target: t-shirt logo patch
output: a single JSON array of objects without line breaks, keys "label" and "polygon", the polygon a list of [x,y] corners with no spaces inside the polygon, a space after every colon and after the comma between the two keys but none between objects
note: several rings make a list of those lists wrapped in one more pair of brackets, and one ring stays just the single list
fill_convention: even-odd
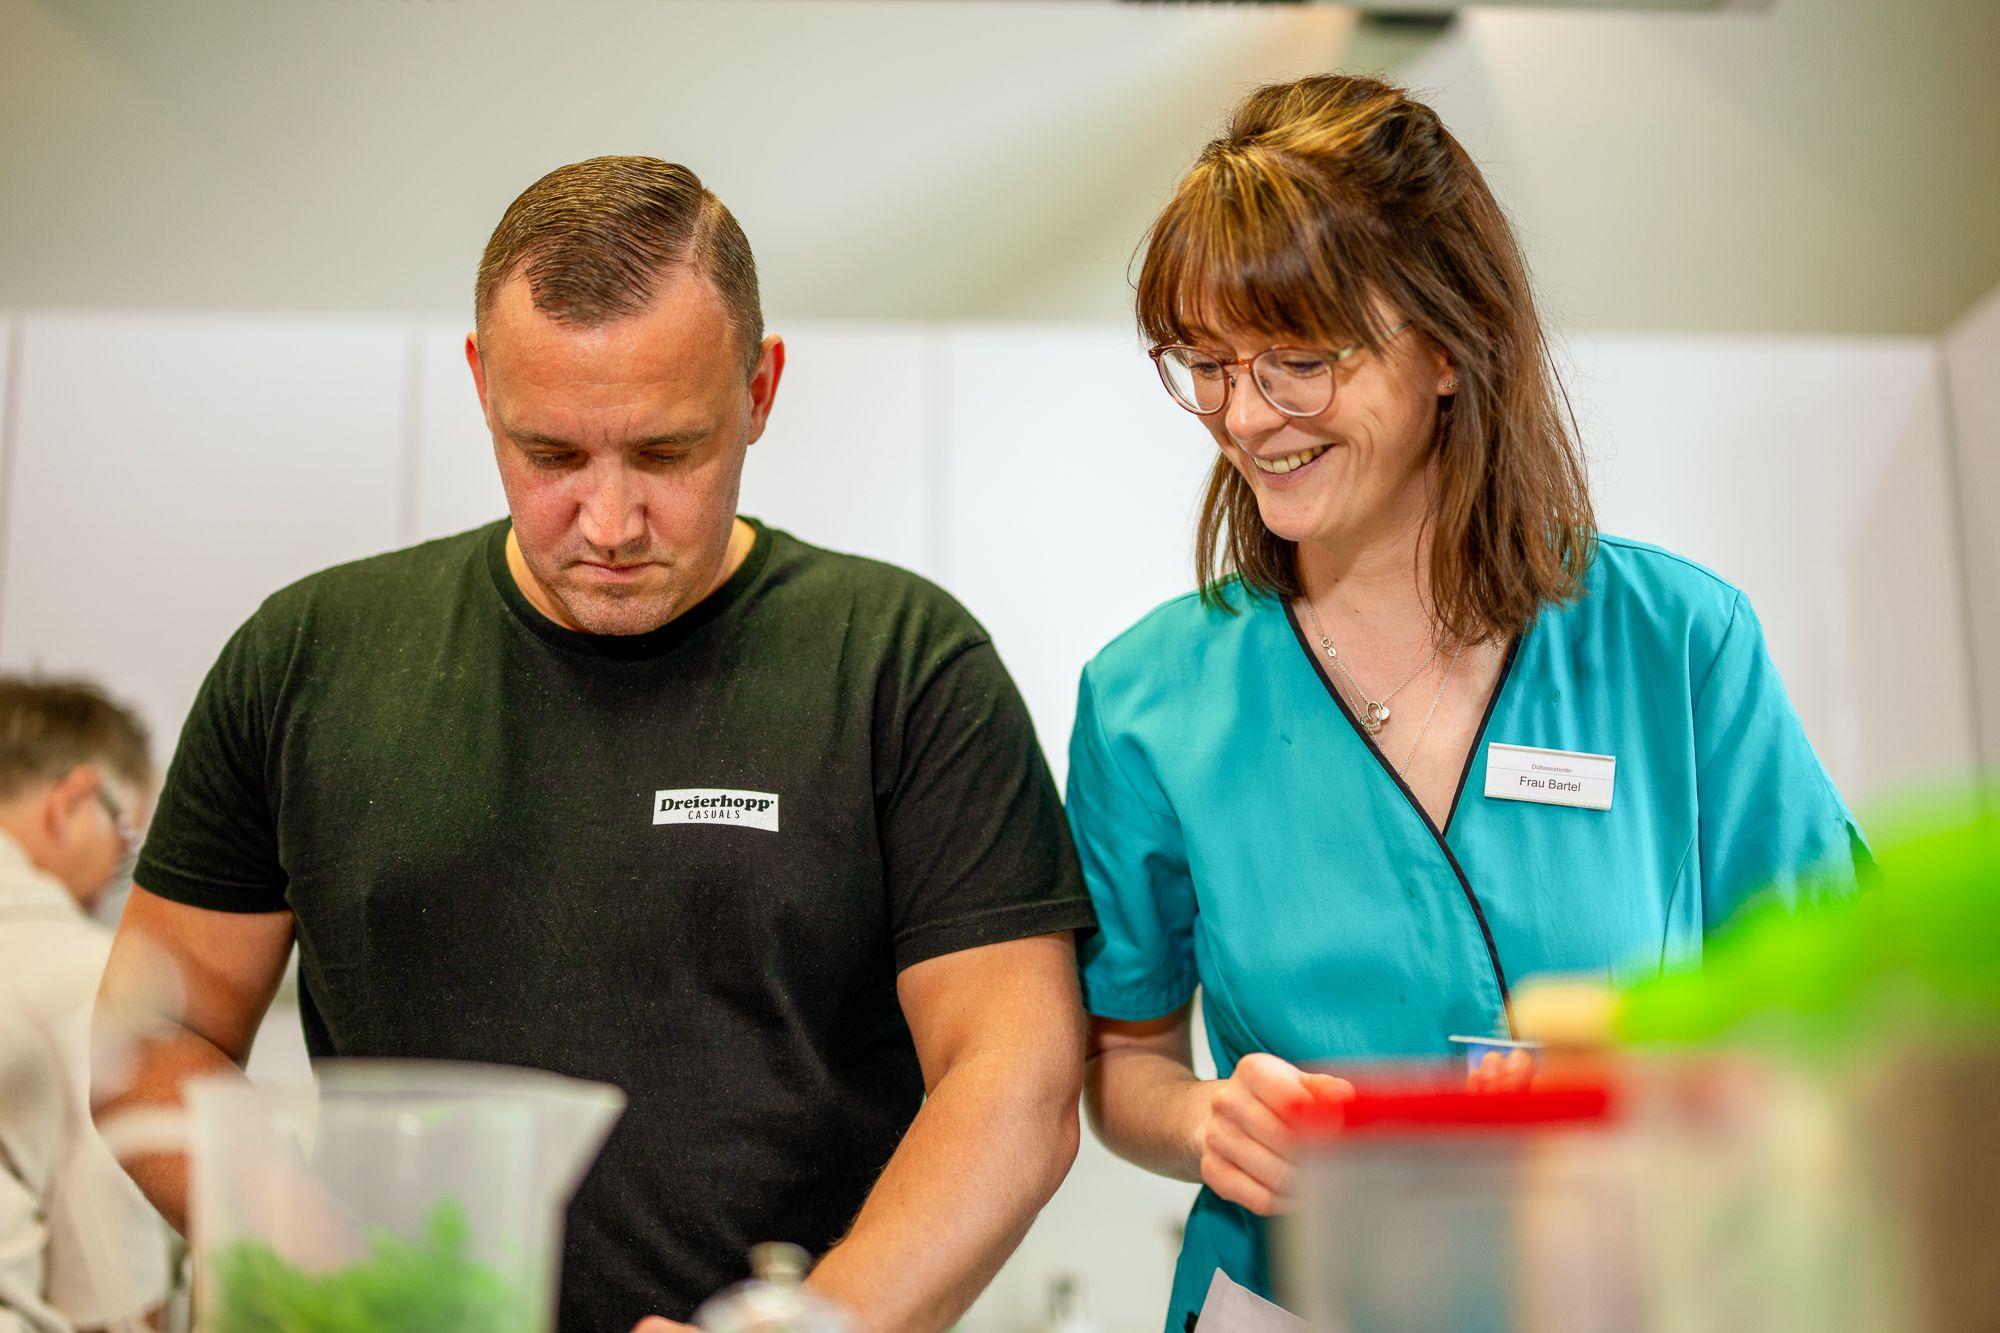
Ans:
[{"label": "t-shirt logo patch", "polygon": [[655,791],[653,801],[653,824],[720,823],[779,832],[779,796],[773,793],[720,789],[677,789]]}]

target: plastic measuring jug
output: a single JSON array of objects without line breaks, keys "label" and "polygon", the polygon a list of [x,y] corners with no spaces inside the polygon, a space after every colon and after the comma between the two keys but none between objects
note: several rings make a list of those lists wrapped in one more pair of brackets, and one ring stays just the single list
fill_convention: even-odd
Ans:
[{"label": "plastic measuring jug", "polygon": [[1280,1299],[1313,1328],[1351,1333],[1590,1333],[1646,1329],[1638,1202],[1630,1136],[1621,1133],[1612,1088],[1602,1085],[1473,1094],[1451,1083],[1374,1084],[1357,1080],[1353,1098],[1301,1106],[1289,1118],[1301,1150],[1295,1212],[1281,1221],[1276,1265]]},{"label": "plastic measuring jug", "polygon": [[551,1327],[565,1207],[626,1102],[619,1089],[536,1070],[442,1062],[332,1060],[317,1065],[317,1084],[255,1085],[235,1076],[197,1080],[187,1090],[197,1327],[206,1333],[275,1328],[444,1333],[538,1333]]}]

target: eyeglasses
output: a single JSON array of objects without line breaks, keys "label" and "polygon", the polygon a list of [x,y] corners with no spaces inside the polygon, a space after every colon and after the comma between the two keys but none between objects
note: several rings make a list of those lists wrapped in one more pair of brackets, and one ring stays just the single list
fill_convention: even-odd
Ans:
[{"label": "eyeglasses", "polygon": [[[1210,351],[1183,344],[1160,345],[1148,350],[1164,385],[1175,402],[1193,414],[1206,416],[1222,411],[1228,403],[1238,367],[1247,367],[1260,395],[1273,409],[1288,417],[1305,418],[1320,415],[1332,406],[1336,385],[1334,367],[1368,348],[1368,343],[1359,342],[1335,351],[1276,345],[1248,359],[1225,360]],[[1407,320],[1384,335],[1385,342],[1410,326]]]},{"label": "eyeglasses", "polygon": [[116,879],[130,874],[137,861],[142,836],[123,810],[101,784],[96,791],[97,799],[109,818],[120,840],[120,854]]}]

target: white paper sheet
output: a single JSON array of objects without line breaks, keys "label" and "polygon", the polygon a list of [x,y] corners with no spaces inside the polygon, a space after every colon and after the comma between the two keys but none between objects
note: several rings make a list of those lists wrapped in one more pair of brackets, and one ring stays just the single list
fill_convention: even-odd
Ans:
[{"label": "white paper sheet", "polygon": [[1217,1268],[1195,1326],[1195,1333],[1309,1333],[1306,1321],[1233,1281],[1221,1270]]}]

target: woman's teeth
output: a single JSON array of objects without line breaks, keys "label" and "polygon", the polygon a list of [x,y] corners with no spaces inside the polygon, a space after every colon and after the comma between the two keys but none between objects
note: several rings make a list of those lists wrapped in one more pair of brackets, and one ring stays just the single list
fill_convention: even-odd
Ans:
[{"label": "woman's teeth", "polygon": [[1272,474],[1283,474],[1302,467],[1314,460],[1330,446],[1322,445],[1285,457],[1273,460],[1267,460],[1253,456],[1252,461],[1260,471]]}]

